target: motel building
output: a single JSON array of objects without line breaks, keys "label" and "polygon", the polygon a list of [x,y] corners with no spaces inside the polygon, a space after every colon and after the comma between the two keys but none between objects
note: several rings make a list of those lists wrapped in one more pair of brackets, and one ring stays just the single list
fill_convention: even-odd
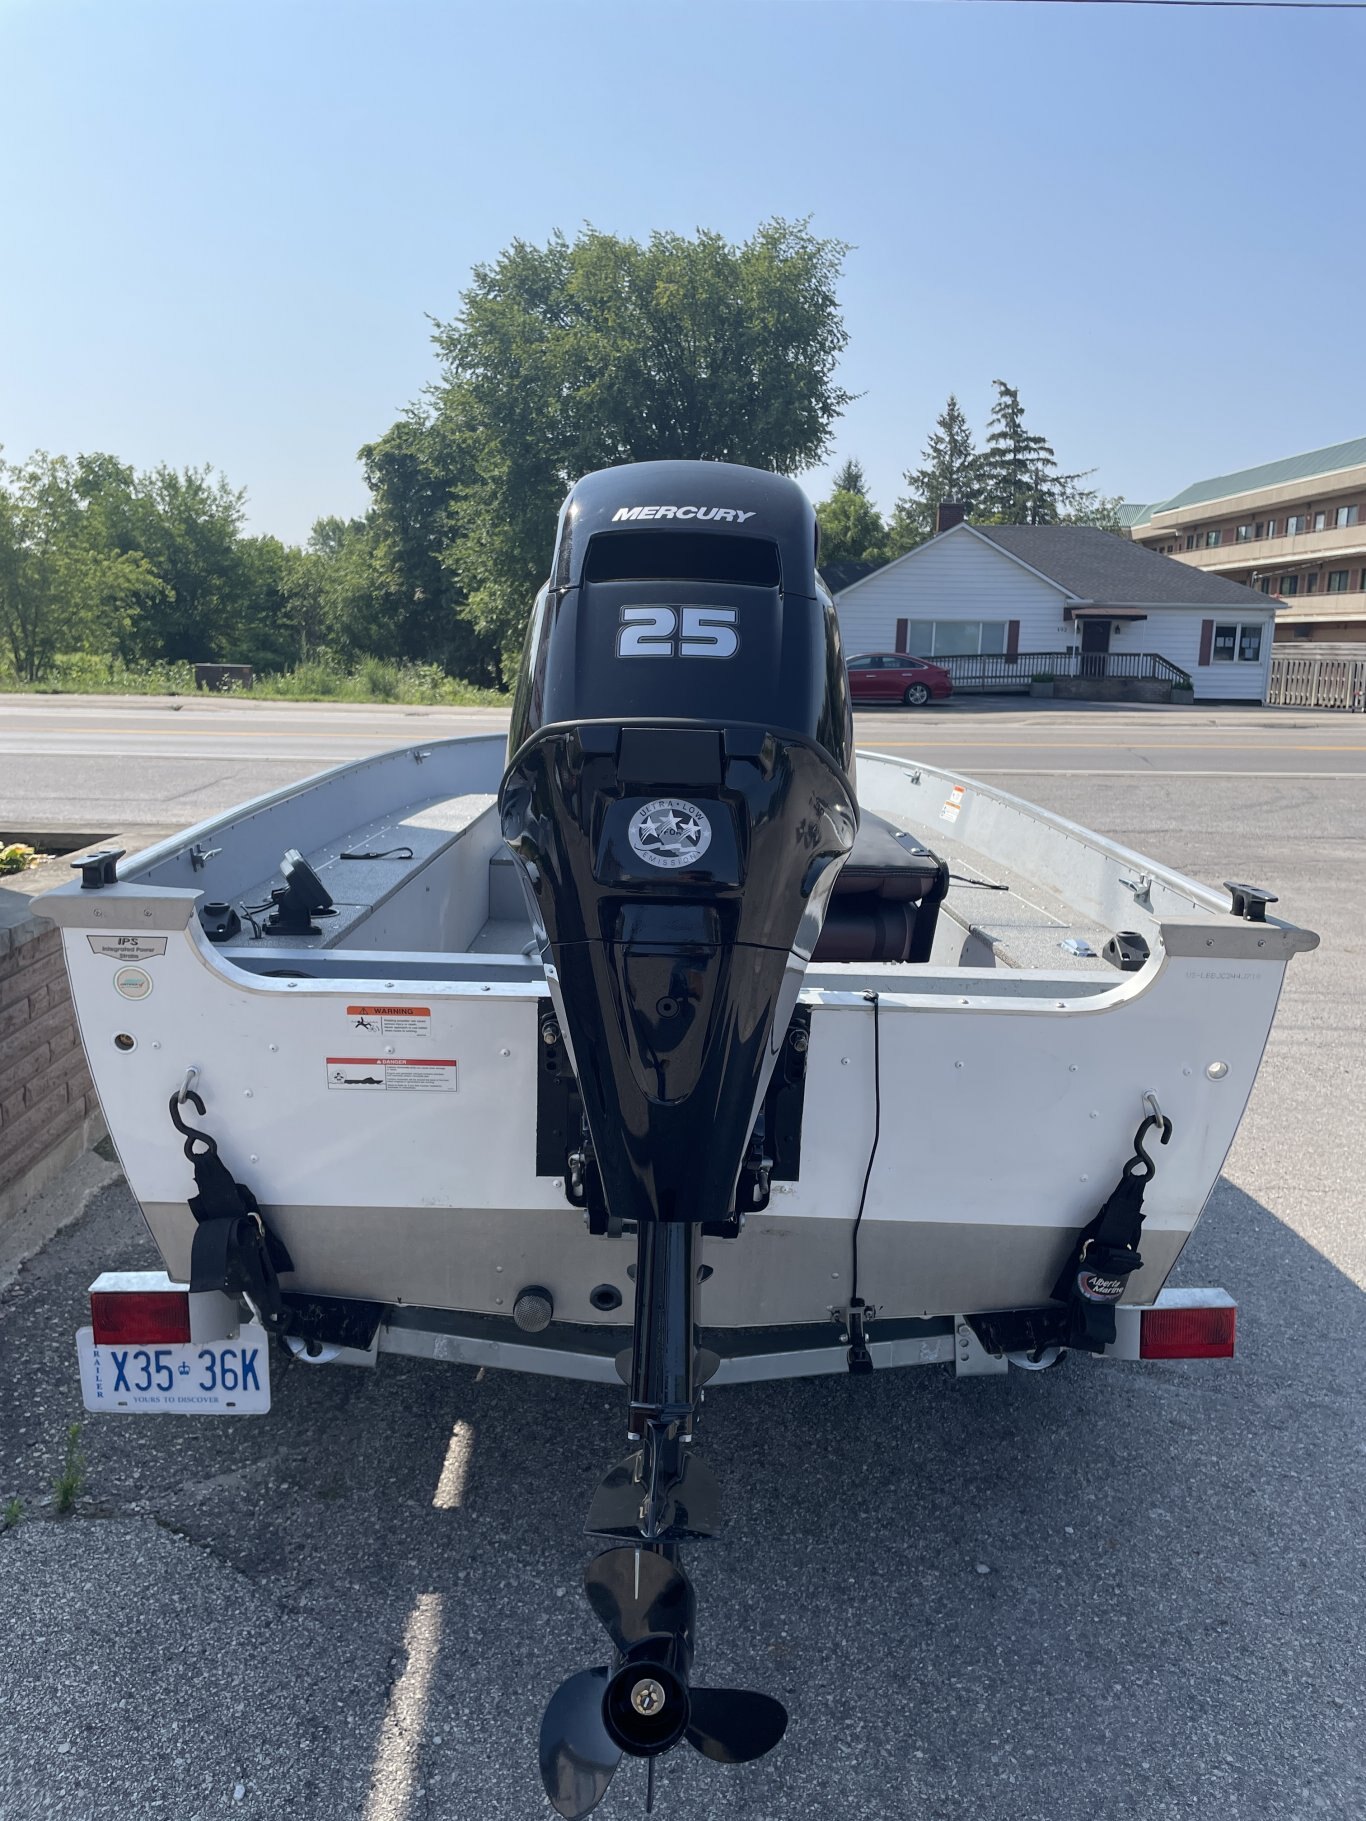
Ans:
[{"label": "motel building", "polygon": [[1136,544],[1206,575],[1244,584],[1276,605],[1276,642],[1366,643],[1366,437],[1196,483],[1164,502],[1124,508],[1125,529]]}]

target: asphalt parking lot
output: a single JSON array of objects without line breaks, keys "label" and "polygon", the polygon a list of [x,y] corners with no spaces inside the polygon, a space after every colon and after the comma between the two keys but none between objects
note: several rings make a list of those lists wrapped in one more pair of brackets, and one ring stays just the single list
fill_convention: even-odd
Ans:
[{"label": "asphalt parking lot", "polygon": [[[789,1706],[788,1738],[758,1766],[720,1769],[683,1750],[663,1761],[656,1812],[675,1821],[794,1821],[814,1815],[904,1821],[1091,1821],[1096,1813],[1177,1821],[1357,1821],[1366,1808],[1366,1442],[1359,1389],[1366,1366],[1366,1065],[1360,1033],[1366,1008],[1366,731],[1359,717],[1027,714],[868,717],[862,738],[973,770],[1208,881],[1241,876],[1280,893],[1282,914],[1321,933],[1320,950],[1295,959],[1249,1115],[1177,1281],[1225,1285],[1241,1304],[1237,1361],[1131,1367],[1072,1360],[1057,1372],[961,1382],[940,1369],[730,1388],[708,1399],[703,1442],[732,1514],[721,1540],[688,1551],[701,1609],[697,1681],[770,1690]],[[280,1369],[265,1419],[83,1420],[84,1483],[71,1517],[51,1510],[69,1424],[82,1419],[73,1337],[99,1269],[157,1263],[127,1190],[116,1180],[0,1294],[0,1507],[18,1497],[25,1517],[0,1537],[0,1821],[289,1816],[292,1821],[497,1821],[547,1814],[534,1759],[539,1712],[562,1675],[602,1659],[600,1635],[581,1595],[581,1512],[621,1437],[622,1400],[598,1387],[385,1358],[376,1371]],[[111,743],[171,820],[188,821],[245,777],[236,745],[141,755],[122,730],[95,751],[74,726],[26,734],[0,711],[0,737],[37,754],[6,777],[12,816],[46,799],[41,739],[74,748],[58,767],[66,814],[134,822],[107,770]],[[278,755],[286,726],[255,740],[258,763],[303,774],[350,737],[344,721],[305,751]],[[608,1820],[644,1809],[644,1772],[626,1765],[599,1812]],[[158,765],[179,768],[196,800],[173,807]]]}]

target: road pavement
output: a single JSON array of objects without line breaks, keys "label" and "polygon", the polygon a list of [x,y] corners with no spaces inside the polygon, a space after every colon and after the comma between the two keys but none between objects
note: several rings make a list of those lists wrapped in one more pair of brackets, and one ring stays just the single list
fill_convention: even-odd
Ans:
[{"label": "road pavement", "polygon": [[[507,728],[506,710],[254,702],[222,698],[48,697],[0,695],[0,832],[57,829],[120,830],[136,824],[184,826],[347,759],[401,744]],[[1366,722],[1356,716],[1222,707],[1143,708],[1031,703],[1017,696],[986,701],[965,697],[942,707],[859,711],[856,728],[860,742],[980,776],[1020,773],[1106,777],[1131,773],[1297,775],[1328,780],[1366,775]]]},{"label": "road pavement", "polygon": [[[1036,714],[1014,710],[865,721],[867,743],[945,738],[945,764],[988,750],[1029,796],[1207,880],[1244,876],[1279,892],[1284,914],[1322,932],[1322,948],[1294,961],[1259,1083],[1221,1184],[1178,1269],[1179,1282],[1225,1284],[1240,1301],[1240,1355],[1233,1363],[1112,1366],[1071,1359],[1057,1372],[962,1382],[937,1369],[731,1388],[707,1400],[703,1444],[727,1495],[724,1537],[688,1551],[701,1606],[698,1681],[769,1689],[790,1708],[789,1736],[761,1765],[721,1769],[680,1749],[661,1768],[657,1812],[669,1821],[1092,1821],[1096,1813],[1168,1821],[1357,1821],[1366,1809],[1366,1445],[1359,1387],[1366,1372],[1366,1199],[1363,1195],[1366,831],[1361,724],[1346,717]],[[135,1207],[116,1183],[0,1297],[0,1504],[17,1493],[28,1516],[0,1540],[0,1821],[289,1817],[291,1821],[507,1821],[544,1815],[534,1751],[539,1710],[562,1675],[603,1658],[577,1579],[587,1550],[578,1528],[594,1481],[620,1447],[621,1397],[597,1387],[385,1358],[375,1372],[297,1367],[281,1372],[267,1419],[86,1419],[84,1489],[72,1518],[51,1514],[67,1424],[81,1416],[72,1336],[98,1269],[155,1262]],[[216,705],[168,737],[186,750],[120,762],[224,768],[221,790],[322,756],[281,750],[290,726],[266,728],[255,756],[195,748]],[[63,771],[65,801],[131,819],[108,768],[112,736],[85,729],[101,745]],[[385,712],[362,728],[330,709],[301,719],[333,756],[395,737]],[[642,1812],[644,1776],[627,1764],[600,1811],[605,1821]]]}]

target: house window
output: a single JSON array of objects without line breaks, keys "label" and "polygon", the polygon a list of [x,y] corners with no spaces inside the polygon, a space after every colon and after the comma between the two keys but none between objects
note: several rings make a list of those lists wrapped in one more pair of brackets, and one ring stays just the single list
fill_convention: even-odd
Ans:
[{"label": "house window", "polygon": [[1327,577],[1326,590],[1330,593],[1340,593],[1347,592],[1350,575],[1350,571],[1344,569],[1330,572]]},{"label": "house window", "polygon": [[1257,522],[1255,526],[1254,535],[1256,539],[1269,538],[1276,536],[1276,520],[1272,518],[1264,522]]},{"label": "house window", "polygon": [[1214,625],[1211,655],[1213,661],[1260,662],[1263,629],[1260,623],[1248,624],[1231,623]]},{"label": "house window", "polygon": [[1357,504],[1338,507],[1335,514],[1335,528],[1345,528],[1357,526],[1359,518],[1359,508]]},{"label": "house window", "polygon": [[1253,533],[1253,526],[1250,524],[1243,524],[1236,527],[1236,542],[1241,543],[1251,541]]},{"label": "house window", "polygon": [[1318,511],[1313,516],[1313,528],[1315,532],[1323,531],[1326,527],[1326,512],[1322,511]]},{"label": "house window", "polygon": [[1002,621],[956,620],[922,621],[910,620],[907,629],[907,649],[920,657],[941,657],[1004,654],[1006,647],[1006,623]]},{"label": "house window", "polygon": [[1260,591],[1264,594],[1269,594],[1271,591],[1271,576],[1263,576],[1260,581]]},{"label": "house window", "polygon": [[1303,533],[1307,528],[1307,516],[1303,514],[1287,516],[1284,534],[1288,536]]},{"label": "house window", "polygon": [[1213,529],[1206,533],[1205,543],[1207,548],[1211,548],[1216,547],[1220,544],[1222,535],[1221,530],[1217,529]]},{"label": "house window", "polygon": [[1299,593],[1299,575],[1282,575],[1279,580],[1277,591],[1281,596],[1293,596]]},{"label": "house window", "polygon": [[1306,573],[1305,582],[1305,593],[1313,593],[1317,591],[1318,581],[1318,573],[1315,571]]},{"label": "house window", "polygon": [[1184,546],[1186,550],[1193,550],[1196,546],[1196,539],[1194,534],[1187,534]]}]

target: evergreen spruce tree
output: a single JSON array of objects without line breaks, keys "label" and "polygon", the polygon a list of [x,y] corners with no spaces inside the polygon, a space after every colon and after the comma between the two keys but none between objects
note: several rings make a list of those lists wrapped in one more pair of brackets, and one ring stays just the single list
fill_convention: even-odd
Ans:
[{"label": "evergreen spruce tree", "polygon": [[868,500],[869,495],[866,477],[861,463],[854,457],[850,457],[838,468],[832,478],[831,493],[849,492]]},{"label": "evergreen spruce tree", "polygon": [[1065,519],[1087,473],[1067,474],[1060,472],[1053,448],[1044,437],[1026,428],[1018,390],[999,379],[993,381],[998,396],[989,417],[988,435],[982,457],[980,510],[994,522],[1006,524],[1054,524]]},{"label": "evergreen spruce tree", "polygon": [[972,434],[956,396],[950,394],[923,451],[921,468],[904,473],[909,493],[897,501],[889,529],[895,550],[902,553],[933,535],[938,507],[947,502],[961,502],[969,519],[974,515],[982,489],[981,458],[974,445]]}]

